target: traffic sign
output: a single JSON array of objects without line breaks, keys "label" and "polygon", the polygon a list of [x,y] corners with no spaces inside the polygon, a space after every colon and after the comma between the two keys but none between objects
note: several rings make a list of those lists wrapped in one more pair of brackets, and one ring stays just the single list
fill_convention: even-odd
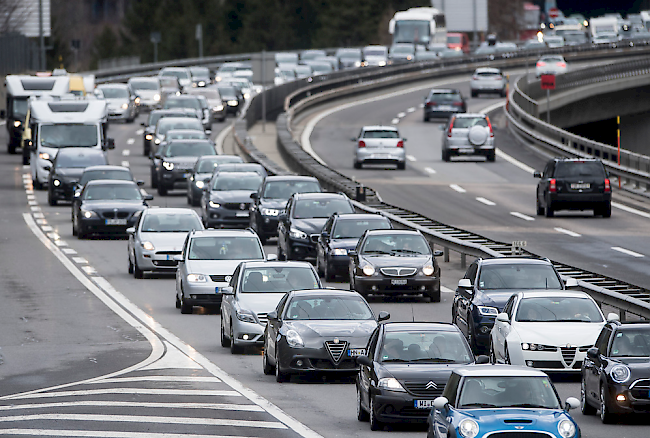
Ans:
[{"label": "traffic sign", "polygon": [[558,8],[550,8],[548,12],[549,17],[554,19],[559,17],[559,14],[560,12]]},{"label": "traffic sign", "polygon": [[541,76],[541,89],[544,90],[554,90],[556,85],[555,76],[556,75],[550,74],[544,74],[542,75]]}]

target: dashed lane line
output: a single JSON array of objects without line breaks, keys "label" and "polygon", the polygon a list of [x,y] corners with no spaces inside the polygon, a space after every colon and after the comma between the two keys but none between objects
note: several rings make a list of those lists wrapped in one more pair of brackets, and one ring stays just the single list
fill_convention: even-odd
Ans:
[{"label": "dashed lane line", "polygon": [[121,164],[121,166],[126,167],[130,167],[129,161],[122,161]]},{"label": "dashed lane line", "polygon": [[426,167],[424,168],[425,172],[426,172],[432,175],[435,174],[436,174],[436,170],[433,169],[429,167]]},{"label": "dashed lane line", "polygon": [[412,162],[417,160],[416,159],[414,156],[410,155],[406,155],[406,159]]},{"label": "dashed lane line", "polygon": [[122,156],[130,156],[130,151],[129,149],[126,149],[122,150]]},{"label": "dashed lane line", "polygon": [[581,234],[562,228],[558,227],[557,227],[553,229],[560,233],[562,233],[568,235],[572,237],[581,237]]},{"label": "dashed lane line", "polygon": [[412,113],[416,111],[416,108],[414,107],[409,108],[407,109],[407,113]]},{"label": "dashed lane line", "polygon": [[474,199],[478,200],[477,201],[489,206],[493,206],[497,204],[496,203],[485,198],[481,197],[478,197]]},{"label": "dashed lane line", "polygon": [[144,129],[140,128],[141,129],[136,130],[136,135],[142,135],[144,133]]},{"label": "dashed lane line", "polygon": [[629,255],[636,258],[642,258],[645,256],[644,255],[624,248],[618,247],[611,247],[611,249],[624,254]]},{"label": "dashed lane line", "polygon": [[82,257],[72,257],[72,259],[75,263],[80,264],[88,264],[88,260]]},{"label": "dashed lane line", "polygon": [[449,187],[459,193],[466,193],[467,190],[456,184],[451,184]]},{"label": "dashed lane line", "polygon": [[133,145],[135,143],[135,139],[131,138],[129,138],[126,143],[129,145]]},{"label": "dashed lane line", "polygon": [[533,221],[536,219],[532,217],[519,212],[510,212],[511,215],[527,221]]},{"label": "dashed lane line", "polygon": [[401,118],[400,119],[405,117],[406,115],[406,113],[405,112],[401,112],[397,114],[397,118]]},{"label": "dashed lane line", "polygon": [[391,124],[396,125],[394,124],[399,124],[400,120],[399,118],[395,118],[391,120]]}]

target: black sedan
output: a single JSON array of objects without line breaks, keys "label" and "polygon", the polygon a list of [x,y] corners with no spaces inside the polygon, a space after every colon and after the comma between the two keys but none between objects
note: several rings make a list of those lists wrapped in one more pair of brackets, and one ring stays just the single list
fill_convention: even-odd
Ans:
[{"label": "black sedan", "polygon": [[137,184],[132,181],[108,180],[95,180],[87,183],[81,193],[77,202],[73,204],[72,220],[73,234],[81,239],[92,233],[111,234],[126,234],[126,229],[134,226],[140,212],[148,207],[146,201],[153,199],[151,195],[143,196]]},{"label": "black sedan", "polygon": [[129,168],[127,167],[111,165],[98,165],[85,168],[78,182],[75,184],[73,196],[73,210],[74,208],[74,204],[78,201],[84,187],[89,181],[102,179],[103,180],[113,180],[134,181],[140,186],[144,186],[144,181],[140,180],[135,181],[134,177]]},{"label": "black sedan", "polygon": [[370,294],[389,294],[393,295],[408,294],[421,294],[433,301],[440,302],[440,268],[434,257],[442,255],[442,251],[432,252],[425,238],[419,231],[399,230],[369,230],[364,233],[354,251],[349,252],[350,258],[349,270],[350,282],[350,288],[366,296]]},{"label": "black sedan", "polygon": [[236,87],[232,86],[217,86],[218,89],[223,101],[226,108],[226,114],[231,114],[236,115],[243,108],[245,101],[243,94]]},{"label": "black sedan", "polygon": [[428,122],[430,118],[448,118],[454,114],[467,112],[467,105],[465,100],[460,91],[456,89],[432,89],[428,95],[424,98],[424,116],[423,118],[425,122]]},{"label": "black sedan", "polygon": [[143,156],[149,156],[151,151],[151,145],[153,141],[157,122],[164,117],[189,117],[196,118],[196,112],[193,110],[178,108],[173,109],[160,109],[151,111],[146,122],[140,123],[144,127],[143,132]]},{"label": "black sedan", "polygon": [[365,299],[358,294],[350,291],[327,289],[315,289],[288,292],[280,301],[275,311],[268,313],[268,320],[264,334],[263,370],[265,374],[275,374],[277,382],[289,381],[291,374],[302,374],[312,372],[356,372],[358,368],[354,358],[366,354],[366,345],[378,322],[388,319],[390,315],[382,310],[376,318]]},{"label": "black sedan", "polygon": [[389,219],[377,214],[356,214],[334,214],[326,223],[318,240],[316,250],[316,264],[318,273],[328,281],[333,281],[337,274],[347,277],[349,273],[349,257],[348,252],[356,247],[360,238],[366,230],[381,229],[392,229],[392,225]]},{"label": "black sedan", "polygon": [[96,165],[103,165],[108,163],[104,151],[88,148],[81,148],[75,147],[61,149],[55,158],[51,167],[48,179],[48,203],[52,206],[57,205],[59,200],[68,201],[72,201],[74,194],[74,188],[86,167]]},{"label": "black sedan", "polygon": [[[453,369],[475,363],[475,359],[464,336],[455,325],[443,323],[388,323],[379,325],[371,337],[367,349],[367,356],[361,356],[356,359],[360,366],[356,383],[357,389],[357,416],[359,421],[370,421],[371,430],[380,429],[383,423],[406,422],[425,422],[436,397],[441,396]],[[487,356],[480,356],[481,362],[487,363]]]},{"label": "black sedan", "polygon": [[201,215],[204,226],[208,228],[231,226],[244,228],[248,225],[250,212],[251,194],[258,191],[263,180],[262,176],[255,172],[224,172],[218,171],[205,189],[201,201]]},{"label": "black sedan", "polygon": [[216,151],[214,145],[211,140],[205,139],[202,140],[172,140],[165,144],[154,157],[151,163],[152,171],[157,181],[157,188],[159,195],[164,196],[177,185],[181,185],[186,186],[186,182],[199,156],[216,155]]},{"label": "black sedan", "polygon": [[254,201],[251,209],[250,226],[255,230],[263,243],[269,238],[277,236],[278,218],[280,213],[284,212],[288,199],[295,193],[322,192],[322,188],[316,178],[305,176],[288,175],[286,176],[271,176],[266,178],[259,191],[250,196]]},{"label": "black sedan", "polygon": [[206,155],[199,158],[190,172],[187,182],[187,203],[193,206],[199,206],[204,188],[210,181],[214,172],[220,164],[235,163],[243,163],[242,157],[234,155]]},{"label": "black sedan", "polygon": [[647,414],[650,410],[650,322],[624,323],[611,321],[605,325],[596,341],[596,345],[587,351],[587,356],[582,366],[581,404],[582,414],[593,415],[599,410],[602,423],[612,423],[622,414],[642,413]]}]

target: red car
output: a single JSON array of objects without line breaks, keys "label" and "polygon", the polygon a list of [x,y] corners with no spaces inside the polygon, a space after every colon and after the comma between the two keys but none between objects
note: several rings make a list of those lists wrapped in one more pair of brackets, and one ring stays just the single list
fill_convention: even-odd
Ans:
[{"label": "red car", "polygon": [[463,33],[447,33],[447,47],[453,50],[461,51],[466,54],[470,52],[470,43],[467,34]]}]

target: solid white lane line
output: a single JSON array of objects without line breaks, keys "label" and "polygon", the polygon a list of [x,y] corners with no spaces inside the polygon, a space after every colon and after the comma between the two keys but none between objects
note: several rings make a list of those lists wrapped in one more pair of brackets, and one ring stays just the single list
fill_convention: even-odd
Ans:
[{"label": "solid white lane line", "polygon": [[235,404],[221,403],[180,403],[172,402],[168,403],[162,402],[135,402],[113,401],[75,401],[73,402],[39,403],[33,404],[18,404],[14,405],[0,406],[0,411],[11,411],[29,409],[39,409],[69,407],[139,407],[148,408],[181,409],[205,409],[234,411],[265,412],[262,408],[256,405]]},{"label": "solid white lane line", "polygon": [[504,160],[530,174],[532,176],[535,170],[531,167],[519,161],[497,148],[495,151],[496,156]]},{"label": "solid white lane line", "polygon": [[406,116],[406,113],[405,112],[401,112],[397,114],[397,118],[402,118]]},{"label": "solid white lane line", "polygon": [[122,161],[121,164],[121,166],[125,167],[129,167],[130,165],[129,166],[129,161]]},{"label": "solid white lane line", "polygon": [[111,422],[148,423],[167,424],[199,425],[222,426],[255,427],[270,429],[285,429],[288,427],[277,421],[273,422],[267,421],[219,419],[181,417],[145,416],[86,414],[37,414],[35,415],[29,415],[0,417],[0,422],[27,421],[40,421],[44,420],[63,421],[78,421]]},{"label": "solid white lane line", "polygon": [[493,206],[497,204],[496,203],[485,198],[481,197],[477,197],[476,200],[484,204],[489,206]]},{"label": "solid white lane line", "polygon": [[224,153],[223,144],[227,136],[231,131],[233,126],[234,125],[230,124],[221,131],[218,135],[215,141],[215,146],[217,154],[221,155]]},{"label": "solid white lane line", "polygon": [[510,212],[511,215],[525,220],[528,221],[533,221],[536,220],[532,217],[519,212]]},{"label": "solid white lane line", "polygon": [[435,174],[436,172],[435,170],[429,167],[425,167],[424,169],[427,173],[431,174]]},{"label": "solid white lane line", "polygon": [[69,397],[76,397],[100,395],[113,394],[126,394],[172,396],[189,396],[194,397],[198,396],[219,397],[239,397],[243,396],[239,392],[232,390],[205,390],[183,389],[165,389],[143,388],[107,388],[103,389],[82,390],[70,391],[61,391],[38,393],[20,394],[3,397],[3,399],[35,399],[46,398]]},{"label": "solid white lane line", "polygon": [[142,135],[144,133],[144,129],[140,128],[141,129],[136,130],[136,135]]},{"label": "solid white lane line", "polygon": [[394,125],[399,123],[400,119],[399,118],[395,118],[391,120],[391,124]]},{"label": "solid white lane line", "polygon": [[581,234],[565,229],[557,227],[553,229],[555,230],[555,231],[566,234],[573,237],[581,237]]},{"label": "solid white lane line", "polygon": [[627,212],[646,218],[650,218],[650,214],[627,206],[619,203],[613,202],[611,204],[613,208],[614,207]]},{"label": "solid white lane line", "polygon": [[611,247],[611,249],[633,257],[640,258],[644,257],[644,255],[636,252],[619,247]]},{"label": "solid white lane line", "polygon": [[134,144],[135,143],[135,139],[131,138],[127,139],[127,144],[130,145]]},{"label": "solid white lane line", "polygon": [[80,264],[88,264],[88,260],[82,257],[72,257],[72,259],[75,263]]},{"label": "solid white lane line", "polygon": [[466,193],[466,189],[465,189],[460,186],[456,184],[451,184],[449,187],[456,191],[460,193]]},{"label": "solid white lane line", "polygon": [[416,108],[414,107],[409,108],[407,109],[407,113],[412,113],[416,111]]},{"label": "solid white lane line", "polygon": [[132,382],[155,381],[171,382],[214,383],[221,383],[221,380],[216,377],[204,376],[175,376],[154,375],[150,376],[124,377],[109,378],[86,384],[94,384],[117,383]]},{"label": "solid white lane line", "polygon": [[23,429],[13,428],[0,430],[0,435],[16,435],[39,436],[69,437],[92,438],[255,438],[248,435],[245,437],[239,436],[235,436],[188,434],[162,433],[144,432],[129,432],[107,431],[68,430],[44,429]]},{"label": "solid white lane line", "polygon": [[410,161],[416,161],[416,158],[414,156],[410,155],[406,155],[406,159]]},{"label": "solid white lane line", "polygon": [[123,150],[122,151],[122,155],[125,156],[130,156],[130,151],[129,149],[125,149]]}]

